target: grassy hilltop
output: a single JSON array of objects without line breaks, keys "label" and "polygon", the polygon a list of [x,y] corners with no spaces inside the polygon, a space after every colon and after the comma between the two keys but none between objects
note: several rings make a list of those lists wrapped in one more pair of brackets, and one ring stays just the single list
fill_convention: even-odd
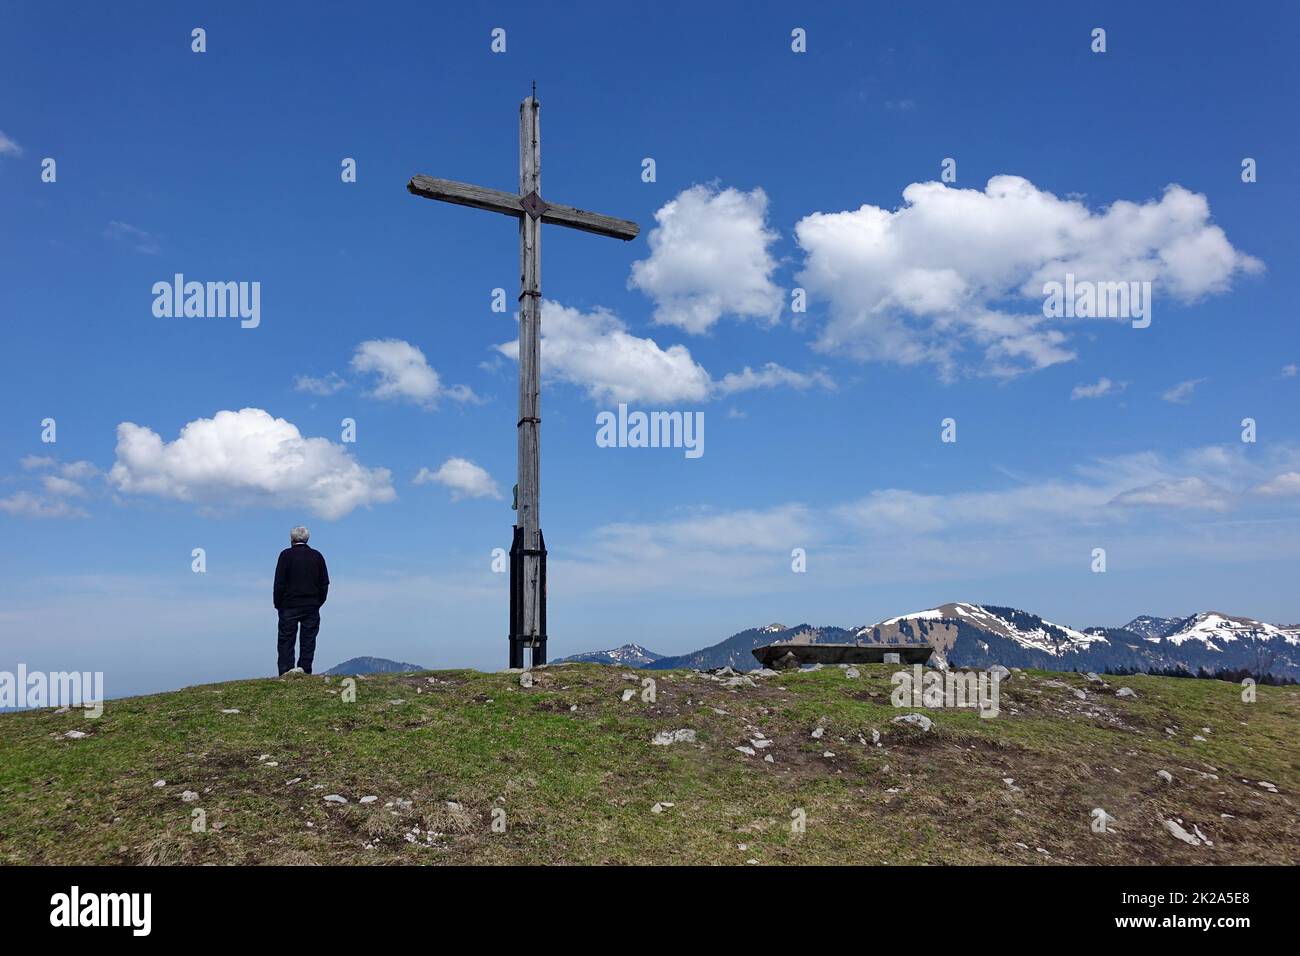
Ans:
[{"label": "grassy hilltop", "polygon": [[[1001,716],[984,720],[973,711],[915,709],[935,722],[929,731],[890,721],[905,712],[890,705],[892,665],[864,666],[856,679],[837,668],[759,677],[735,687],[709,675],[684,671],[636,672],[593,664],[539,669],[530,688],[517,675],[455,671],[378,675],[358,679],[356,703],[343,703],[341,678],[240,681],[110,702],[99,720],[48,710],[0,714],[0,863],[369,864],[414,863],[933,863],[1300,863],[1300,688],[1259,687],[1256,703],[1243,703],[1238,686],[1216,681],[1133,676],[1090,683],[1081,675],[1018,671],[1001,686]],[[1170,818],[1213,842],[1188,845],[1165,828]],[[694,729],[696,741],[654,746],[656,733]],[[1115,819],[1108,834],[1092,833],[1089,813],[1098,806]],[[657,702],[640,700],[642,677],[657,680]],[[206,813],[206,833],[190,829],[195,807]],[[806,814],[806,832],[792,835],[792,811]],[[505,832],[492,832],[493,808],[504,809]],[[1114,695],[1121,685],[1137,691],[1137,699]]]}]

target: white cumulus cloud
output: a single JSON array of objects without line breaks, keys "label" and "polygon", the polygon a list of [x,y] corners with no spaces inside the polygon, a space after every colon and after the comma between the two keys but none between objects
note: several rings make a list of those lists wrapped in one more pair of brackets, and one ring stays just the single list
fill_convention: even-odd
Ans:
[{"label": "white cumulus cloud", "polygon": [[677,326],[691,333],[704,333],[725,314],[774,322],[780,317],[784,293],[771,279],[776,263],[769,250],[779,235],[766,224],[768,198],[761,188],[748,192],[699,184],[683,191],[656,212],[657,227],[649,234],[650,258],[634,263],[628,284],[649,296],[656,304],[654,319],[657,323]]},{"label": "white cumulus cloud", "polygon": [[[583,387],[595,401],[666,403],[689,401],[702,402],[713,398],[761,388],[790,387],[802,390],[814,387],[834,389],[835,382],[823,372],[796,372],[771,361],[758,370],[747,367],[714,382],[708,371],[693,358],[688,348],[679,344],[663,348],[652,338],[635,336],[616,315],[600,307],[586,313],[550,300],[543,300],[540,348],[542,376]],[[495,346],[501,354],[518,361],[518,341],[512,340]]]},{"label": "white cumulus cloud", "polygon": [[484,468],[465,458],[453,457],[443,463],[436,472],[422,467],[414,479],[415,484],[436,483],[452,489],[452,501],[467,497],[473,498],[486,497],[498,499],[502,497],[496,482]]},{"label": "white cumulus cloud", "polygon": [[[372,373],[378,378],[370,394],[373,398],[410,402],[427,408],[435,406],[440,399],[449,398],[455,401],[475,401],[476,397],[468,387],[463,385],[443,386],[439,375],[429,364],[424,354],[418,347],[400,339],[379,339],[364,341],[358,345],[351,361],[351,367],[355,372],[365,374]],[[311,385],[321,385],[323,380],[311,380]]]},{"label": "white cumulus cloud", "polygon": [[[707,370],[695,362],[686,346],[676,345],[663,349],[652,339],[633,336],[615,315],[599,307],[588,313],[544,299],[542,306],[540,356],[542,375],[584,387],[594,400],[615,402],[648,401],[665,403],[685,400],[704,401],[709,395],[711,383]],[[518,341],[512,340],[497,346],[502,355],[518,360]]]},{"label": "white cumulus cloud", "polygon": [[1077,282],[1152,282],[1156,321],[1160,321],[1161,300],[1189,302],[1226,290],[1237,275],[1262,271],[1261,262],[1234,249],[1221,228],[1212,224],[1206,197],[1171,184],[1160,198],[1140,203],[1119,200],[1096,212],[1076,199],[1062,199],[1018,176],[992,177],[984,190],[962,189],[935,182],[909,184],[903,192],[904,205],[894,211],[867,204],[850,211],[810,214],[794,228],[806,260],[797,278],[813,298],[827,302],[830,313],[815,345],[825,352],[843,352],[863,360],[935,365],[946,378],[969,365],[986,374],[1011,375],[1073,359],[1067,334],[1042,315],[1043,284],[1073,274]]},{"label": "white cumulus cloud", "polygon": [[338,519],[358,507],[395,500],[388,469],[363,467],[341,446],[321,437],[305,438],[293,424],[255,407],[236,411],[225,410],[184,425],[175,441],[167,442],[149,428],[125,421],[117,427],[116,459],[107,477],[119,492],[151,495],[218,507],[250,504],[286,508],[306,508],[324,519]]}]

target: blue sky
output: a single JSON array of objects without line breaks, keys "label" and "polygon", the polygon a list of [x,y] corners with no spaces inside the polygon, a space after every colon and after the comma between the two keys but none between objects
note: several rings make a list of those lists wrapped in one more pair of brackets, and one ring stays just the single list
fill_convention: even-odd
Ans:
[{"label": "blue sky", "polygon": [[[1209,4],[1093,5],[1085,14],[1023,4],[796,10],[787,4],[519,5],[312,5],[233,9],[219,4],[60,7],[7,3],[0,38],[0,439],[0,668],[103,670],[110,696],[269,672],[275,651],[269,577],[292,524],[308,523],[335,579],[317,654],[322,665],[365,653],[439,666],[504,666],[506,576],[491,572],[491,549],[509,546],[517,396],[513,358],[518,228],[507,218],[414,198],[403,187],[416,172],[511,190],[517,181],[517,107],[535,78],[542,107],[543,196],[642,223],[634,243],[544,227],[542,523],[550,550],[551,655],[634,642],[674,654],[771,621],[858,625],[951,600],[1017,605],[1075,627],[1208,609],[1295,623],[1300,451],[1297,429],[1296,234],[1294,7],[1270,3],[1218,13]],[[1151,281],[1153,321],[1044,318],[1042,282],[1068,270],[1089,281]],[[704,412],[706,450],[597,448],[595,416],[624,400],[633,408]],[[261,321],[154,316],[152,286],[180,272],[189,280],[260,282]],[[957,419],[957,442],[939,441],[945,417]],[[357,442],[341,442],[341,419],[356,419]],[[1106,53],[1090,51],[1092,28],[1106,29]],[[192,28],[206,29],[207,52],[191,52]],[[57,442],[41,442],[42,419],[57,420]],[[791,571],[791,549],[806,549],[807,572]],[[807,53],[791,51],[792,29],[806,29]],[[1091,571],[1093,548],[1106,548],[1107,572]],[[343,158],[357,160],[357,182],[341,181]],[[1257,182],[1241,181],[1244,157],[1257,160]],[[1257,421],[1257,442],[1240,440],[1245,417]],[[956,159],[956,181],[940,182],[943,159]],[[196,547],[206,550],[207,573],[190,571]],[[506,53],[489,49],[496,27],[506,29]],[[791,311],[793,289],[806,290],[807,312]],[[44,158],[56,160],[56,182],[41,182]],[[491,311],[498,286],[512,311]]]}]

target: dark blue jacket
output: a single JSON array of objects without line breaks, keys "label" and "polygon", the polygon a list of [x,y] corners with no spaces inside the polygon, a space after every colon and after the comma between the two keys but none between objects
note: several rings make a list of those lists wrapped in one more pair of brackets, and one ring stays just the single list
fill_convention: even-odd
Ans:
[{"label": "dark blue jacket", "polygon": [[277,609],[319,607],[325,603],[328,591],[329,579],[325,560],[322,554],[302,542],[280,552],[274,579],[274,604]]}]

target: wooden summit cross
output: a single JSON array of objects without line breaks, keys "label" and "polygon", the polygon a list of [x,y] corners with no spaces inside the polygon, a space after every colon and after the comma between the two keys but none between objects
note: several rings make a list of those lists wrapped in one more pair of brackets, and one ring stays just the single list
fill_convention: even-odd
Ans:
[{"label": "wooden summit cross", "polygon": [[546,663],[546,550],[540,526],[539,503],[539,427],[540,223],[550,223],[629,241],[640,233],[636,223],[541,200],[539,105],[534,92],[520,104],[519,195],[416,174],[407,185],[408,191],[418,196],[495,212],[518,218],[520,247],[519,414],[517,425],[517,455],[516,518],[511,546],[509,667],[524,667],[524,647],[532,648],[532,666]]}]

